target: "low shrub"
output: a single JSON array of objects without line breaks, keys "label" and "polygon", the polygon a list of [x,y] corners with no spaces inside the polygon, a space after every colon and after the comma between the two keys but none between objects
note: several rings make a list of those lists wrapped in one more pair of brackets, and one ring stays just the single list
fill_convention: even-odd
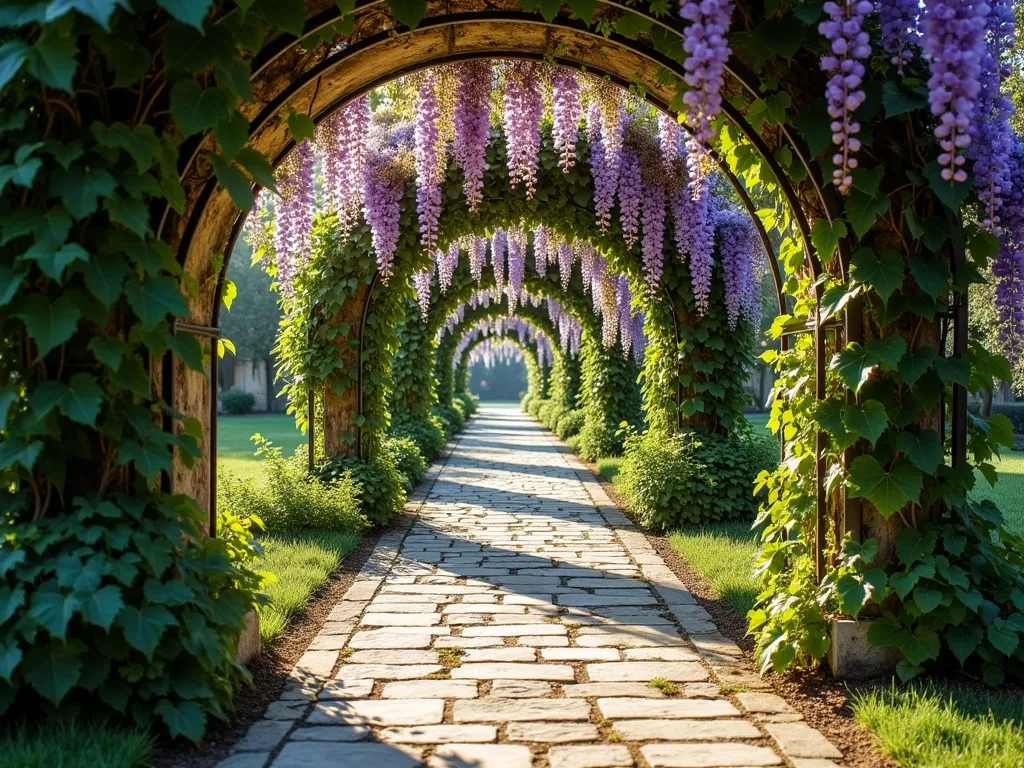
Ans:
[{"label": "low shrub", "polygon": [[263,577],[252,569],[259,550],[250,533],[250,521],[229,516],[218,538],[205,536],[206,515],[187,496],[167,496],[152,500],[138,494],[77,497],[70,515],[22,524],[6,524],[0,559],[0,641],[3,650],[0,715],[9,710],[26,722],[40,722],[43,711],[86,712],[100,718],[118,715],[140,726],[156,725],[170,735],[200,741],[210,716],[225,719],[236,691],[250,677],[234,658],[247,613],[264,602]]},{"label": "low shrub", "polygon": [[443,431],[445,439],[450,439],[452,435],[462,430],[464,423],[464,419],[460,412],[453,407],[442,404],[432,407],[432,413],[440,421]]},{"label": "low shrub", "polygon": [[755,477],[763,470],[772,473],[777,468],[780,460],[780,445],[778,437],[772,434],[745,425],[736,431],[736,439],[744,451]]},{"label": "low shrub", "polygon": [[252,393],[240,390],[230,389],[220,394],[220,400],[223,411],[230,415],[243,415],[251,413],[255,407],[256,401],[255,397]]},{"label": "low shrub", "polygon": [[567,410],[562,416],[557,423],[555,431],[561,439],[566,441],[579,433],[585,422],[585,413],[583,409]]},{"label": "low shrub", "polygon": [[539,414],[541,407],[549,403],[550,400],[538,396],[533,398],[530,402],[528,410],[529,414],[536,419],[539,419]]},{"label": "low shrub", "polygon": [[464,422],[467,417],[467,413],[464,404],[457,398],[453,397],[452,402],[452,408],[457,412]]},{"label": "low shrub", "polygon": [[[991,410],[992,415],[1000,414],[1007,417],[1010,421],[1012,425],[1014,434],[1024,434],[1024,402],[1005,402],[1001,403],[992,403]],[[972,402],[969,410],[975,414],[979,414],[981,410],[981,405],[980,401]]]},{"label": "low shrub", "polygon": [[534,395],[528,392],[528,393],[521,397],[520,404],[522,412],[530,413],[530,405],[533,399],[534,399]]},{"label": "low shrub", "polygon": [[554,401],[550,399],[542,400],[537,408],[537,418],[543,425],[547,426],[549,422],[551,411],[558,406]]},{"label": "low shrub", "polygon": [[455,395],[455,399],[462,404],[462,412],[467,419],[473,415],[478,411],[478,403],[479,401],[477,397],[468,392],[466,392]]},{"label": "low shrub", "polygon": [[566,440],[566,444],[573,453],[580,455],[580,434],[575,435],[571,436]]},{"label": "low shrub", "polygon": [[221,512],[244,518],[257,516],[268,533],[287,533],[311,528],[347,532],[358,532],[366,527],[367,521],[360,511],[360,487],[346,475],[326,483],[309,475],[306,457],[301,450],[291,457],[283,458],[282,449],[256,433],[252,438],[257,446],[256,455],[261,461],[261,469],[266,482],[254,482],[250,479],[240,479],[228,472],[222,473],[218,483],[218,508]]},{"label": "low shrub", "polygon": [[623,435],[618,434],[618,427],[613,426],[601,419],[585,419],[584,424],[577,436],[577,448],[573,450],[586,461],[593,462],[600,458],[621,455]]},{"label": "low shrub", "polygon": [[382,444],[382,450],[390,453],[403,479],[403,485],[408,493],[425,477],[426,463],[416,444],[408,438],[385,437]]},{"label": "low shrub", "polygon": [[565,408],[559,404],[553,402],[551,406],[548,409],[546,416],[542,421],[549,430],[554,432],[558,422],[566,412]]},{"label": "low shrub", "polygon": [[329,462],[320,469],[320,477],[327,481],[339,481],[348,476],[360,487],[360,511],[371,522],[378,525],[386,525],[392,517],[403,509],[407,496],[402,477],[394,458],[387,450],[381,450],[372,458],[365,461],[357,457],[337,457]]},{"label": "low shrub", "polygon": [[392,418],[390,436],[398,438],[406,438],[414,442],[425,461],[429,462],[438,457],[444,447],[446,440],[443,428],[439,419],[433,416],[426,420],[418,420],[402,414]]},{"label": "low shrub", "polygon": [[632,434],[625,440],[624,457],[616,484],[630,502],[643,526],[671,529],[685,523],[704,523],[726,521],[752,516],[754,509],[752,489],[756,474],[750,451],[739,439],[711,433],[684,432],[671,437],[652,433]]}]

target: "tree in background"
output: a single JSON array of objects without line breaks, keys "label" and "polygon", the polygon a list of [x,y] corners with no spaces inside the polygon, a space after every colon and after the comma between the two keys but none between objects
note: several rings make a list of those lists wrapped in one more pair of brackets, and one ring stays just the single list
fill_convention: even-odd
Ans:
[{"label": "tree in background", "polygon": [[[224,336],[234,344],[234,359],[251,363],[255,368],[260,361],[265,361],[267,393],[274,393],[274,365],[271,359],[271,353],[276,340],[281,313],[276,293],[271,289],[272,278],[261,266],[259,259],[253,260],[251,246],[242,238],[238,238],[227,271],[228,280],[234,285],[236,293],[229,309],[225,308],[221,317],[221,328]],[[222,389],[229,389],[233,383],[233,359],[226,357],[227,365],[221,365],[219,378]]]}]

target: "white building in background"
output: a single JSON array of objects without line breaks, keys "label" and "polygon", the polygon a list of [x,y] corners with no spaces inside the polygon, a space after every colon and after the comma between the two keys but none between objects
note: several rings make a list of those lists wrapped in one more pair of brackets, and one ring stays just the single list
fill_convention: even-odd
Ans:
[{"label": "white building in background", "polygon": [[287,406],[287,399],[281,392],[281,383],[274,380],[274,363],[272,357],[256,361],[242,360],[229,353],[218,363],[218,392],[222,393],[232,389],[248,392],[255,397],[254,413],[284,413]]}]

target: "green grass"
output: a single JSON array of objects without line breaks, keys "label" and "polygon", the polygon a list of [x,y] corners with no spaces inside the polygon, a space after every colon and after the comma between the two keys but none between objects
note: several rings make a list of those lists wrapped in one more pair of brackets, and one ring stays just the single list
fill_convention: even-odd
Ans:
[{"label": "green grass", "polygon": [[254,455],[255,447],[251,440],[252,434],[259,433],[281,448],[285,456],[291,456],[297,447],[306,443],[306,437],[297,429],[293,416],[284,414],[259,414],[243,416],[220,416],[217,423],[218,433],[217,437],[218,469],[229,471],[241,478],[258,479],[260,475],[260,462]]},{"label": "green grass", "polygon": [[20,727],[0,737],[0,765],[21,768],[133,768],[150,764],[154,743],[152,737],[143,730],[113,727],[92,722],[81,722],[71,719],[65,719],[58,722],[51,721],[29,728]]},{"label": "green grass", "polygon": [[673,549],[683,557],[715,588],[718,593],[744,615],[752,608],[759,590],[752,576],[753,565],[759,548],[756,536],[747,523],[721,523],[710,525],[684,527],[668,533],[668,540]]},{"label": "green grass", "polygon": [[745,415],[747,421],[756,428],[760,428],[769,433],[772,431],[767,427],[770,417],[770,413],[750,413]]},{"label": "green grass", "polygon": [[606,457],[598,460],[596,464],[599,474],[606,480],[613,483],[619,472],[624,459],[621,457]]},{"label": "green grass", "polygon": [[268,646],[281,636],[290,621],[301,611],[311,596],[352,551],[359,542],[358,534],[321,531],[310,531],[292,535],[261,536],[260,541],[265,551],[255,569],[273,573],[278,581],[268,585],[266,591],[274,602],[262,610],[260,618],[260,633],[262,645]]},{"label": "green grass", "polygon": [[853,707],[856,718],[879,735],[882,750],[899,761],[904,768],[1018,768],[1024,765],[1024,697],[1017,693],[980,692],[953,687],[914,686],[894,687],[854,696]]},{"label": "green grass", "polygon": [[975,489],[972,495],[979,499],[989,499],[996,503],[1004,515],[1008,528],[1017,534],[1024,535],[1024,455],[1015,452],[1011,453],[1007,452],[996,465],[999,473],[999,480],[994,487],[989,485],[987,481],[977,472]]}]

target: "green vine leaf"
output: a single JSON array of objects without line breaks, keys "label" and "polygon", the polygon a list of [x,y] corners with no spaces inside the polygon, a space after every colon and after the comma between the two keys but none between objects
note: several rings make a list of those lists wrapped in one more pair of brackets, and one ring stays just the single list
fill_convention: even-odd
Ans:
[{"label": "green vine leaf", "polygon": [[206,715],[199,704],[193,701],[186,701],[175,703],[168,699],[163,699],[154,707],[154,711],[158,714],[167,726],[172,738],[183,736],[197,743],[201,740],[205,728]]},{"label": "green vine leaf", "polygon": [[887,212],[890,207],[890,201],[888,196],[875,197],[853,189],[847,198],[845,207],[845,211],[856,236],[863,237],[874,225],[877,217]]},{"label": "green vine leaf", "polygon": [[59,704],[79,679],[83,665],[82,656],[84,645],[81,641],[73,640],[66,643],[52,641],[44,645],[36,645],[25,656],[22,666],[22,673],[29,684],[42,696],[55,705]]},{"label": "green vine leaf", "polygon": [[387,0],[389,6],[398,22],[411,29],[415,29],[426,15],[426,4],[425,0]]},{"label": "green vine leaf", "polygon": [[909,259],[908,266],[917,286],[929,296],[935,300],[946,289],[948,282],[948,271],[945,265],[936,259],[926,259],[920,255],[914,255]]},{"label": "green vine leaf", "polygon": [[919,501],[923,483],[923,477],[920,471],[905,459],[896,459],[888,470],[883,467],[874,456],[864,455],[855,458],[851,464],[849,472],[849,489],[851,498],[865,498],[872,503],[883,517],[889,518],[907,504]]},{"label": "green vine leaf", "polygon": [[0,91],[4,88],[17,74],[27,59],[31,49],[23,40],[15,39],[6,42],[0,46]]},{"label": "green vine leaf", "polygon": [[918,626],[906,639],[902,648],[905,661],[913,666],[918,667],[927,661],[937,658],[941,647],[940,640],[936,632],[923,626]]},{"label": "green vine leaf", "polygon": [[883,84],[882,97],[886,117],[891,118],[927,107],[927,91],[921,88],[909,89],[894,81],[888,81]]},{"label": "green vine leaf", "polygon": [[178,621],[168,609],[162,606],[146,606],[140,611],[132,605],[126,605],[121,611],[117,619],[117,623],[124,631],[125,639],[129,645],[151,658],[166,628],[177,625]]},{"label": "green vine leaf", "polygon": [[930,613],[938,607],[942,600],[942,591],[928,588],[921,586],[914,588],[913,597],[913,601],[922,614],[926,614]]},{"label": "green vine leaf", "polygon": [[973,187],[973,181],[969,178],[964,182],[955,182],[942,180],[942,168],[937,161],[931,161],[923,168],[922,173],[932,190],[945,206],[955,213],[959,212]]},{"label": "green vine leaf", "polygon": [[975,624],[964,624],[959,626],[954,626],[947,629],[944,636],[948,647],[962,665],[967,661],[977,648],[984,634],[983,628]]},{"label": "green vine leaf", "polygon": [[909,565],[916,563],[932,553],[938,538],[937,533],[933,530],[922,534],[913,528],[908,527],[901,530],[896,539],[895,544],[897,555],[902,563]]},{"label": "green vine leaf", "polygon": [[171,90],[170,99],[170,110],[172,116],[186,138],[211,128],[228,116],[232,106],[232,99],[229,92],[219,87],[203,88],[192,78],[185,78],[177,82]]},{"label": "green vine leaf", "polygon": [[910,432],[901,432],[897,439],[897,448],[905,453],[910,460],[923,472],[929,475],[933,475],[942,461],[944,452],[940,436],[935,430],[927,429],[918,434]]},{"label": "green vine leaf", "polygon": [[851,257],[851,275],[853,279],[866,284],[878,295],[884,304],[894,292],[900,289],[904,280],[904,263],[900,254],[894,250],[886,248],[879,257],[871,248],[861,248]]},{"label": "green vine leaf", "polygon": [[42,358],[52,350],[69,339],[75,332],[81,312],[72,300],[66,295],[49,304],[41,297],[16,315],[24,322],[28,333],[35,343],[37,350],[37,360]]},{"label": "green vine leaf", "polygon": [[74,92],[73,81],[77,66],[76,57],[78,53],[76,39],[70,36],[61,36],[52,28],[48,28],[32,48],[28,58],[29,72],[47,86],[70,93]]},{"label": "green vine leaf", "polygon": [[922,347],[916,351],[905,355],[898,364],[898,371],[905,385],[912,388],[918,381],[931,367],[937,357],[935,350],[930,347]]},{"label": "green vine leaf", "polygon": [[287,123],[289,130],[296,142],[300,142],[306,139],[312,139],[315,131],[315,127],[311,118],[303,113],[292,111],[287,118]]},{"label": "green vine leaf", "polygon": [[843,417],[843,422],[847,429],[861,437],[868,439],[873,447],[888,425],[888,416],[884,405],[876,400],[868,400],[861,404],[852,404],[846,408]]},{"label": "green vine leaf", "polygon": [[176,19],[181,22],[202,31],[203,20],[210,7],[212,0],[157,0],[157,3]]},{"label": "green vine leaf", "polygon": [[98,204],[98,198],[110,195],[116,187],[116,182],[109,172],[102,168],[95,168],[85,171],[72,170],[56,175],[56,189],[68,210],[76,220],[82,219],[96,211]]},{"label": "green vine leaf", "polygon": [[824,264],[829,263],[834,255],[840,239],[847,236],[848,232],[846,222],[841,219],[836,219],[830,223],[826,218],[820,217],[814,223],[811,233],[811,240],[820,261]]}]

